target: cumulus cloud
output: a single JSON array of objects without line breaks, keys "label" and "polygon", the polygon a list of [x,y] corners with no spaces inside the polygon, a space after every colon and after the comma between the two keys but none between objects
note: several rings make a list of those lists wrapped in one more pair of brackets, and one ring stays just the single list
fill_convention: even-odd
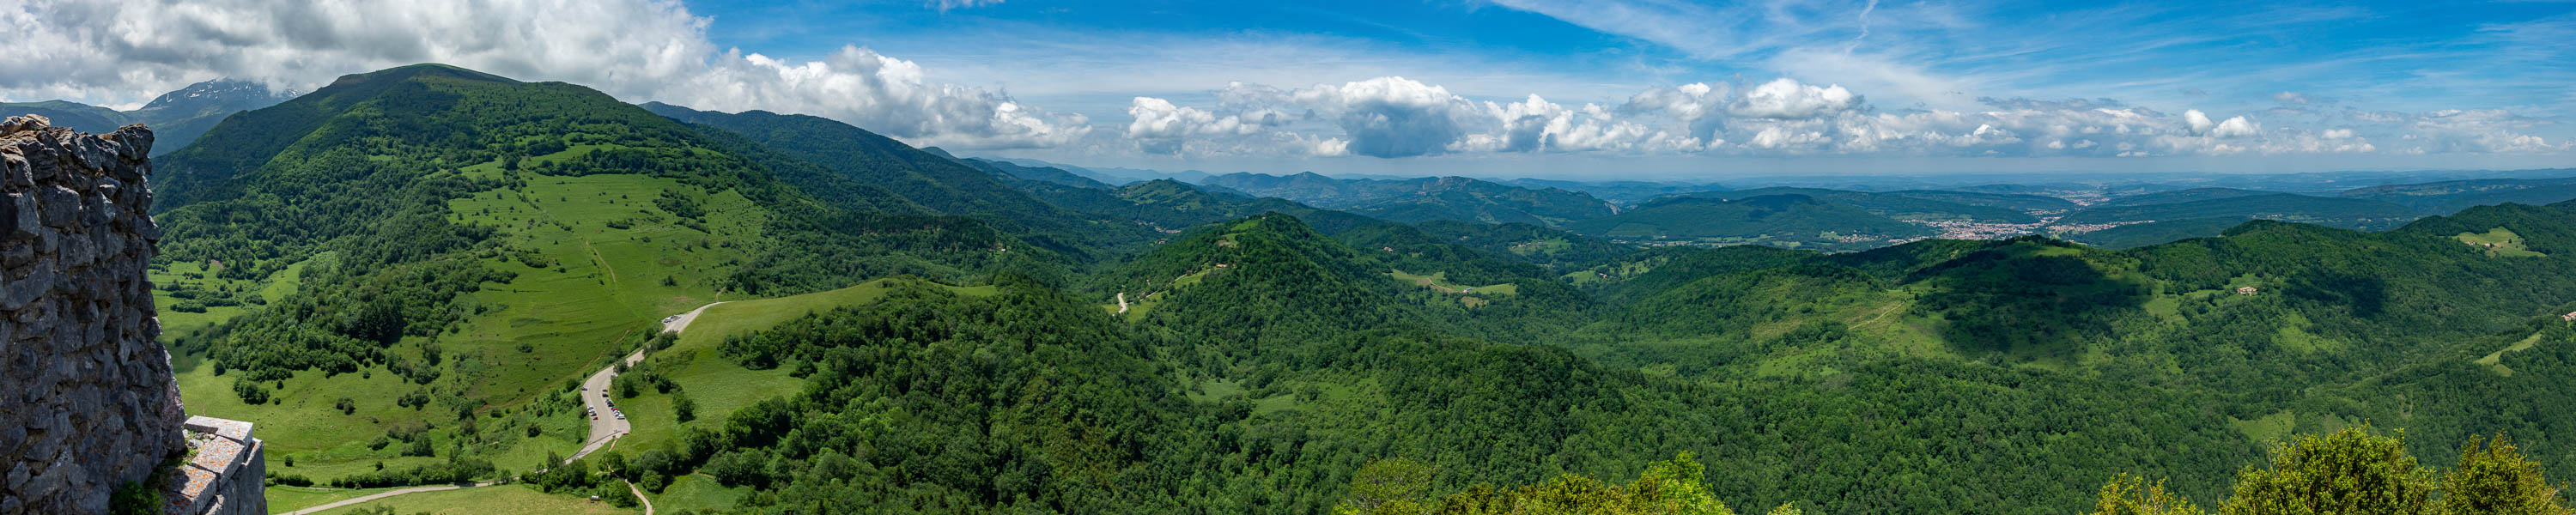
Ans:
[{"label": "cumulus cloud", "polygon": [[[716,110],[760,109],[826,116],[916,143],[976,148],[1057,146],[1088,133],[1087,119],[1035,109],[994,90],[928,81],[918,64],[850,46],[815,61],[791,62],[719,47],[706,38],[708,19],[692,15],[679,2],[664,0],[502,0],[466,3],[371,0],[348,2],[243,0],[167,0],[141,5],[75,0],[31,0],[15,8],[0,8],[0,26],[24,40],[54,42],[0,54],[0,96],[13,100],[64,98],[110,104],[145,98],[198,81],[224,77],[258,81],[283,89],[310,91],[337,76],[420,62],[443,62],[526,80],[557,80],[587,85],[630,101],[654,100]],[[949,1],[940,4],[990,4],[991,0]]]},{"label": "cumulus cloud", "polygon": [[1240,115],[1219,116],[1214,113],[1193,108],[1177,106],[1164,99],[1149,97],[1135,97],[1127,112],[1133,119],[1128,128],[1128,136],[1138,141],[1141,150],[1149,153],[1166,154],[1180,154],[1187,139],[1202,136],[1248,135],[1259,132],[1266,127],[1280,123],[1275,112],[1248,122]]},{"label": "cumulus cloud", "polygon": [[1670,136],[1635,122],[1619,120],[1610,108],[1595,104],[1572,108],[1549,102],[1533,93],[1525,101],[1507,104],[1485,103],[1486,110],[1502,125],[1500,135],[1470,135],[1462,146],[1467,149],[1495,150],[1508,152],[1614,150],[1636,149],[1645,146],[1667,147],[1697,145],[1691,141],[1674,141]]},{"label": "cumulus cloud", "polygon": [[1780,78],[1755,87],[1729,109],[1734,116],[1779,119],[1807,119],[1852,110],[1860,106],[1862,98],[1839,85],[1820,88],[1787,78]]},{"label": "cumulus cloud", "polygon": [[1337,85],[1321,84],[1289,92],[1290,99],[1315,110],[1338,124],[1348,139],[1346,150],[1352,154],[1375,157],[1403,157],[1442,153],[1467,134],[1466,119],[1476,114],[1471,103],[1441,87],[1399,77],[1382,77]]},{"label": "cumulus cloud", "polygon": [[2400,126],[2406,133],[2405,138],[2414,150],[2425,152],[2512,153],[2562,152],[2570,149],[2570,142],[2563,140],[2554,145],[2545,137],[2523,133],[2528,129],[2552,123],[2546,120],[2523,116],[2504,110],[2440,110],[2405,116]]},{"label": "cumulus cloud", "polygon": [[2257,135],[2261,131],[2260,126],[2248,118],[2241,116],[2232,117],[2222,121],[2215,121],[2200,110],[2192,109],[2185,112],[2185,124],[2191,134],[2219,138],[2233,138]]},{"label": "cumulus cloud", "polygon": [[2553,122],[2499,111],[2365,112],[2345,108],[2342,128],[2268,127],[2249,115],[2218,116],[2193,108],[2174,115],[2108,98],[2080,99],[1981,98],[1988,110],[1871,109],[1857,92],[1785,79],[1750,85],[1707,82],[1648,88],[1617,105],[1556,103],[1535,94],[1511,101],[1472,102],[1441,86],[1393,77],[1289,90],[1237,82],[1215,92],[1215,108],[1198,108],[1142,99],[1131,109],[1129,136],[1141,150],[1171,153],[1177,140],[1199,153],[1397,157],[1444,153],[1521,152],[1680,152],[1746,156],[1845,154],[1952,156],[2039,156],[2128,157],[2360,153],[2559,152],[2576,146],[2530,134],[2530,128]]},{"label": "cumulus cloud", "polygon": [[1670,87],[1658,87],[1634,95],[1620,108],[1623,112],[1657,114],[1674,118],[1685,124],[1687,137],[1705,141],[1713,141],[1717,132],[1723,128],[1725,117],[1724,107],[1730,102],[1731,85],[1721,82],[1713,83],[1703,82]]}]

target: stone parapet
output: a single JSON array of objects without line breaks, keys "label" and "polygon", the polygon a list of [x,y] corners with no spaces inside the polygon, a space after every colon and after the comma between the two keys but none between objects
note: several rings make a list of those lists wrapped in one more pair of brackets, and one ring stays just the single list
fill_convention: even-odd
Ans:
[{"label": "stone parapet", "polygon": [[262,442],[252,435],[253,423],[194,415],[184,425],[192,454],[182,466],[173,471],[163,498],[167,506],[163,512],[168,515],[262,515],[266,513],[264,497],[265,468]]},{"label": "stone parapet", "polygon": [[156,340],[160,330],[146,271],[161,233],[150,217],[149,162],[153,133],[139,124],[98,136],[52,126],[42,117],[24,116],[0,120],[0,513],[83,514],[108,512],[112,490],[127,483],[147,484],[165,462],[187,450],[181,429],[183,413],[166,350]]}]

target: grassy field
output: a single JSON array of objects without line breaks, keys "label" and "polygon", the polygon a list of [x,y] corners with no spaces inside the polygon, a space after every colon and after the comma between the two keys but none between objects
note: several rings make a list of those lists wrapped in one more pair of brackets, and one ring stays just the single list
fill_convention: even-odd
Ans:
[{"label": "grassy field", "polygon": [[2249,439],[2258,442],[2270,442],[2281,441],[2293,434],[2297,419],[2293,412],[2285,410],[2250,420],[2237,420],[2233,422],[2235,428]]},{"label": "grassy field", "polygon": [[2484,248],[2488,256],[2498,257],[2541,257],[2547,254],[2530,250],[2525,245],[2522,237],[2510,230],[2502,227],[2496,227],[2485,233],[2461,233],[2455,236],[2463,243]]},{"label": "grassy field", "polygon": [[[760,331],[811,313],[846,306],[866,305],[882,298],[894,286],[896,279],[881,279],[842,289],[787,297],[731,302],[708,307],[687,329],[672,347],[650,355],[647,366],[663,368],[696,405],[694,421],[679,422],[671,405],[671,395],[645,389],[636,398],[620,400],[618,406],[628,414],[633,432],[611,448],[633,452],[656,447],[690,427],[719,428],[727,415],[756,401],[800,392],[805,381],[788,375],[786,367],[768,370],[748,370],[721,356],[718,347],[726,338]],[[946,287],[960,295],[983,296],[996,292],[992,286]]]},{"label": "grassy field", "polygon": [[327,515],[347,515],[378,506],[392,507],[397,514],[428,513],[438,515],[537,515],[541,514],[598,515],[643,513],[640,508],[618,508],[603,502],[593,502],[581,497],[547,494],[525,485],[511,484],[402,495],[323,512]]},{"label": "grassy field", "polygon": [[1444,293],[1460,294],[1517,295],[1517,284],[1509,283],[1471,287],[1449,283],[1445,277],[1445,272],[1436,272],[1430,275],[1409,274],[1401,270],[1392,270],[1387,274],[1393,278]]},{"label": "grassy field", "polygon": [[729,488],[723,487],[711,476],[703,474],[691,474],[677,478],[659,494],[648,493],[647,497],[652,501],[657,512],[676,512],[681,510],[702,511],[729,509],[735,506],[739,499],[750,492],[750,486]]},{"label": "grassy field", "polygon": [[[462,330],[441,343],[472,358],[475,394],[502,405],[513,404],[610,362],[625,349],[611,343],[637,341],[658,326],[656,320],[719,299],[714,277],[748,255],[727,243],[757,240],[765,213],[734,192],[709,194],[671,179],[631,175],[532,178],[524,190],[497,190],[450,202],[461,222],[511,228],[510,244],[522,254],[490,265],[519,275],[507,284],[490,285],[475,296],[478,303],[494,307],[467,321]],[[662,195],[686,195],[707,206],[706,232],[685,226],[653,204]]]},{"label": "grassy field", "polygon": [[278,301],[301,287],[303,271],[312,263],[337,259],[327,252],[290,266],[268,277],[257,280],[234,280],[215,277],[211,262],[175,262],[147,271],[147,277],[154,286],[155,302],[163,329],[163,341],[169,342],[192,335],[258,307],[254,305],[212,306],[201,313],[177,311],[174,307],[183,299],[177,297],[179,290],[204,290],[246,292],[241,298],[246,301],[251,297],[257,297],[261,303]]},{"label": "grassy field", "polygon": [[[455,404],[401,407],[395,401],[414,392],[440,397],[461,393],[482,410],[481,427],[507,426],[510,431],[484,431],[487,441],[472,450],[507,470],[539,467],[547,453],[571,454],[587,430],[577,408],[531,409],[652,334],[660,318],[718,299],[717,281],[758,246],[768,212],[733,191],[712,193],[668,179],[638,175],[597,175],[576,177],[531,176],[522,187],[486,191],[449,202],[456,222],[498,228],[507,250],[482,260],[485,266],[518,274],[507,283],[491,283],[462,301],[474,313],[458,326],[433,338],[411,336],[385,350],[417,361],[424,343],[433,341],[445,360],[434,386],[408,383],[381,365],[334,376],[310,371],[270,384],[276,402],[246,406],[233,391],[234,377],[218,376],[203,360],[203,346],[174,345],[174,370],[190,413],[251,421],[269,446],[271,471],[324,481],[377,469],[408,467],[444,459],[452,447]],[[161,303],[175,304],[179,289],[280,300],[300,286],[307,266],[332,259],[327,253],[258,281],[216,279],[205,263],[170,263],[153,273]],[[163,312],[171,342],[256,307],[212,307],[205,313]],[[390,428],[428,425],[438,457],[402,456],[403,443],[380,444]],[[684,220],[663,210],[654,201],[665,196],[684,196],[706,208],[703,220]],[[477,165],[462,174],[498,173],[497,166]],[[355,408],[345,413],[336,405],[343,397]],[[523,428],[534,425],[540,434],[529,437]]]},{"label": "grassy field", "polygon": [[2517,352],[2530,349],[2538,343],[2543,336],[2543,333],[2535,333],[2530,336],[2511,345],[2474,361],[2477,364],[2489,366],[2500,375],[2509,376],[2513,374],[2514,370],[2500,363],[2504,354],[2510,352]]},{"label": "grassy field", "polygon": [[264,489],[264,495],[270,512],[284,512],[307,508],[391,490],[395,488],[361,489],[340,489],[312,487],[270,486]]}]

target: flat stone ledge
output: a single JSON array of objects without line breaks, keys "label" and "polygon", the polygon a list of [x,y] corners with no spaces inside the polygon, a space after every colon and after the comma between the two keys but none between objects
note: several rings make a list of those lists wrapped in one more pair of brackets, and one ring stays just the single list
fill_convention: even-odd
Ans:
[{"label": "flat stone ledge", "polygon": [[264,482],[265,477],[241,477],[250,473],[245,466],[258,458],[262,448],[262,441],[252,437],[253,423],[200,416],[192,416],[183,424],[193,456],[174,473],[172,488],[164,497],[169,501],[164,513],[170,515],[225,514],[227,485],[243,481]]}]

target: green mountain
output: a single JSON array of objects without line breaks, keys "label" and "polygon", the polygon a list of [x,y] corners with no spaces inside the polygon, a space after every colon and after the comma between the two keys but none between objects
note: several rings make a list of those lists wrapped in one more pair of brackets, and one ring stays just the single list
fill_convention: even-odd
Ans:
[{"label": "green mountain", "polygon": [[2378,200],[2402,205],[2427,214],[2450,214],[2474,206],[2513,203],[2540,205],[2576,199],[2576,178],[2550,179],[2481,179],[2360,188],[2338,192],[2338,197]]},{"label": "green mountain", "polygon": [[[2325,214],[2412,211],[2372,199],[2254,196],[2101,208],[2067,216],[2178,216],[2143,239],[2230,222],[2220,235],[2118,250],[2040,237],[1883,243],[1929,232],[1862,204],[1901,214],[2050,211],[2064,206],[2013,194],[1919,192],[1656,199],[1625,212],[1549,226],[1434,219],[1410,224],[1164,180],[1101,188],[990,170],[821,118],[630,105],[576,84],[520,82],[455,67],[419,65],[351,76],[286,103],[233,115],[160,163],[162,257],[151,272],[190,411],[260,423],[275,481],[356,488],[507,479],[512,485],[438,493],[473,504],[500,490],[608,505],[641,495],[670,513],[1335,513],[1400,506],[1385,499],[1584,503],[1606,496],[1649,505],[1687,495],[1694,506],[1796,506],[1817,512],[2061,514],[2094,506],[2105,480],[2134,473],[2195,500],[2226,499],[2232,478],[2284,437],[2369,424],[2406,433],[2401,451],[2443,457],[2471,435],[2510,434],[2536,467],[2576,467],[2575,415],[2554,408],[2575,391],[2576,204],[2480,206],[2372,232],[2273,220],[2242,206]],[[1359,197],[1490,214],[1550,203],[1463,182],[1446,198],[1417,182],[1290,177],[1263,188]],[[613,398],[634,425],[599,453],[561,463],[588,439],[590,396]],[[1838,253],[1748,245],[1639,249],[1578,234],[1668,242],[1794,244]],[[684,333],[663,332],[661,318],[705,307]],[[278,485],[272,502],[320,503],[306,490]],[[604,368],[617,374],[606,392],[574,382]],[[1616,487],[1586,478],[1641,478]]]},{"label": "green mountain", "polygon": [[155,129],[154,155],[160,155],[186,147],[214,125],[233,113],[270,106],[294,97],[291,92],[274,92],[262,84],[227,80],[213,80],[198,83],[159,96],[137,110],[121,112],[106,108],[59,100],[29,103],[0,103],[0,115],[36,114],[48,117],[54,125],[95,133],[111,132],[122,125],[140,123]]},{"label": "green mountain", "polygon": [[[194,145],[160,158],[162,246],[153,278],[190,411],[259,423],[282,461],[271,472],[375,485],[437,460],[469,470],[537,468],[548,452],[569,453],[585,438],[563,385],[650,339],[659,318],[715,301],[839,288],[873,277],[907,275],[962,281],[1026,261],[1065,262],[973,219],[848,209],[861,199],[817,197],[782,180],[789,173],[737,152],[740,137],[704,132],[578,85],[523,82],[441,65],[418,65],[344,77],[308,96],[226,118]],[[370,463],[391,460],[397,469],[372,476],[357,473]],[[866,205],[906,205],[899,196]]]},{"label": "green mountain", "polygon": [[1906,223],[1845,203],[1826,201],[1800,194],[1781,194],[1723,199],[1688,197],[1660,199],[1612,216],[1578,222],[1566,227],[1573,232],[1616,240],[1692,241],[1722,244],[1741,243],[1834,248],[1879,246],[1889,239],[1928,236],[1933,232],[1922,226]]},{"label": "green mountain", "polygon": [[1897,196],[1975,206],[1998,208],[2029,213],[2061,212],[2080,208],[2078,204],[2058,197],[2030,194],[1935,190],[1901,190],[1887,193]]},{"label": "green mountain", "polygon": [[2114,197],[2088,207],[2097,208],[2120,207],[2130,207],[2180,203],[2283,194],[2279,192],[2230,188],[2207,187],[2165,191],[2159,191]]},{"label": "green mountain", "polygon": [[2245,222],[2243,218],[2218,217],[2190,219],[2169,220],[2119,226],[2087,232],[2059,234],[2069,240],[2112,249],[2125,249],[2171,242],[2194,238],[2219,236],[2227,230]]},{"label": "green mountain", "polygon": [[1697,192],[1720,191],[1729,189],[1715,184],[1699,184],[1632,181],[1583,181],[1520,178],[1498,181],[1502,184],[1531,189],[1556,189],[1586,193],[1607,201],[1620,204],[1631,204],[1669,195]]},{"label": "green mountain", "polygon": [[1088,216],[1043,202],[1013,187],[991,173],[837,121],[807,115],[781,115],[758,110],[729,114],[694,110],[650,102],[642,107],[673,119],[735,133],[781,154],[820,166],[847,181],[881,188],[940,214],[973,217],[1051,251],[1085,255],[1148,241],[1149,231],[1134,224]]},{"label": "green mountain", "polygon": [[2261,194],[2234,196],[2230,193],[2216,193],[2217,198],[2165,203],[2091,206],[2069,214],[2053,222],[2055,226],[2102,224],[2123,224],[2192,219],[2214,218],[2279,220],[2367,230],[2382,230],[2396,227],[2420,216],[2416,211],[2403,206],[2377,200],[2323,197],[2291,194]]},{"label": "green mountain", "polygon": [[[17,103],[0,103],[0,112],[10,116],[33,114],[46,117],[53,126],[68,127],[80,131],[100,134],[112,132],[117,128],[133,122],[125,113],[102,107],[60,100]],[[167,143],[156,141],[156,150]]]},{"label": "green mountain", "polygon": [[1552,226],[1609,215],[1613,212],[1608,204],[1583,193],[1556,189],[1527,189],[1461,177],[1431,177],[1397,180],[1375,179],[1337,179],[1309,172],[1285,176],[1243,173],[1212,176],[1199,182],[1256,196],[1281,198],[1330,209],[1339,209],[1402,222],[1453,220],[1486,223],[1517,223]]},{"label": "green mountain", "polygon": [[1679,197],[1733,200],[1762,196],[1799,195],[1825,201],[1848,204],[1878,215],[1899,220],[1932,221],[1962,221],[1992,223],[2037,223],[2037,219],[2023,209],[1998,206],[2036,205],[2049,206],[2043,209],[2064,209],[2072,204],[2066,202],[2050,203],[2025,196],[1919,190],[1883,193],[1809,188],[1771,187],[1754,189],[1688,193]]},{"label": "green mountain", "polygon": [[1045,182],[1069,186],[1091,188],[1110,188],[1109,184],[1059,168],[1025,166],[1005,161],[969,158],[960,160],[966,164],[999,175],[1018,179]]}]

